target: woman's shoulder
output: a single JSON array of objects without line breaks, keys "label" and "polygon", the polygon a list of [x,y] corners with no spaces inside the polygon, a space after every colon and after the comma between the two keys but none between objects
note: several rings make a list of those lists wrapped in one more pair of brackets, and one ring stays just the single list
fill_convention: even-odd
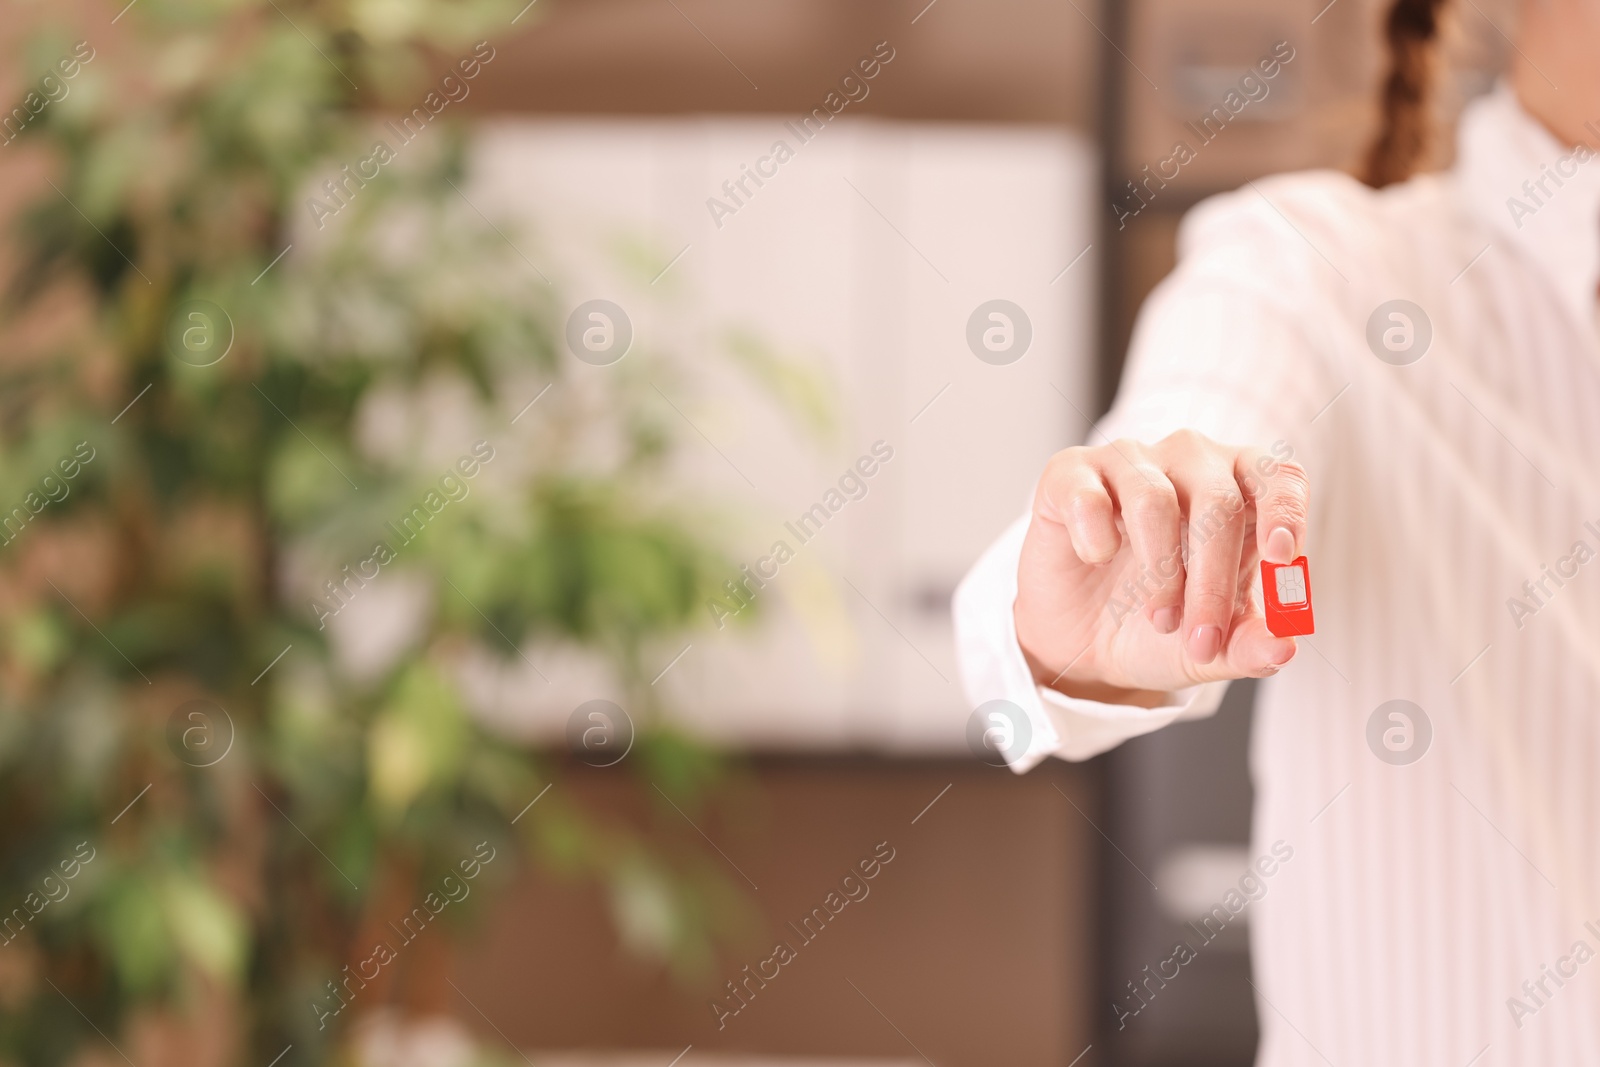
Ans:
[{"label": "woman's shoulder", "polygon": [[1439,175],[1425,175],[1378,190],[1366,185],[1347,173],[1334,170],[1314,170],[1273,176],[1248,182],[1241,188],[1203,200],[1185,216],[1178,233],[1178,261],[1196,266],[1205,264],[1281,282],[1299,266],[1320,273],[1330,267],[1342,277],[1381,271],[1396,262],[1396,252],[1438,228],[1452,210],[1446,184]]},{"label": "woman's shoulder", "polygon": [[1431,250],[1459,227],[1449,181],[1441,174],[1428,174],[1376,190],[1342,171],[1318,170],[1263,178],[1199,203],[1186,215],[1178,231],[1178,271],[1175,276],[1203,283],[1236,286],[1289,306],[1304,307],[1314,293],[1329,301],[1366,301],[1370,290],[1404,289],[1425,266]]}]

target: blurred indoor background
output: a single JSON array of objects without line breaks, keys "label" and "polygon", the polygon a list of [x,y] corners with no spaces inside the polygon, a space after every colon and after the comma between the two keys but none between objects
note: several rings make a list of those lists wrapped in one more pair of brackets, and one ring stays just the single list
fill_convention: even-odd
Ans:
[{"label": "blurred indoor background", "polygon": [[[1249,685],[1236,685],[1220,715],[1020,777],[975,756],[953,651],[948,599],[971,560],[1024,507],[1038,470],[1109,405],[1136,308],[1173,262],[1177,221],[1198,200],[1272,171],[1348,165],[1369,130],[1381,55],[1370,1],[1045,0],[567,0],[457,5],[432,0],[76,3],[5,1],[0,98],[18,106],[0,152],[1,266],[34,278],[41,248],[63,247],[81,275],[12,296],[3,325],[7,500],[38,482],[54,417],[97,444],[85,488],[2,551],[6,715],[39,725],[2,730],[4,904],[40,916],[0,949],[0,1058],[23,1064],[454,1064],[1247,1065],[1256,1042],[1246,931],[1235,928],[1123,1027],[1113,1006],[1247,866]],[[226,430],[261,420],[260,457],[238,444],[237,477],[265,502],[262,597],[283,605],[226,672],[200,644],[232,627],[176,603],[235,603],[197,579],[142,586],[127,515],[147,508],[146,537],[178,543],[181,476],[220,490]],[[479,437],[495,441],[470,514],[379,577],[347,585],[338,566]],[[673,609],[566,610],[561,594],[513,595],[526,566],[629,591],[660,577],[618,548],[644,514],[671,513],[693,540]],[[413,904],[480,839],[498,849],[476,911],[405,948],[387,987],[344,982]],[[328,691],[368,709],[310,750],[352,744],[360,818],[281,738]],[[1486,88],[1505,58],[1506,5],[1466,6],[1452,30],[1449,110]],[[1280,41],[1292,50],[1268,92],[1203,145],[1190,127]],[[441,701],[459,709],[517,771],[467,761],[406,776],[458,740],[428,717]],[[435,165],[448,218],[435,230],[366,190]],[[1028,337],[1008,359],[981,359],[968,320],[993,299],[1021,309]],[[76,896],[36,912],[26,903],[68,839],[95,842]],[[171,368],[173,319],[226,332],[237,348]],[[535,309],[521,366],[511,325],[471,360],[472,321]],[[280,120],[282,168],[261,192],[245,141]],[[799,925],[869,865],[868,888],[810,941]],[[324,523],[320,506],[370,477],[396,494]],[[592,326],[629,333],[620,358],[579,359],[571,339]],[[253,536],[221,511],[192,532],[199,555]],[[222,706],[242,748],[196,759],[187,729],[215,729]],[[526,493],[539,518],[496,536],[492,494]],[[59,99],[40,80],[80,40],[94,50]],[[411,283],[362,274],[377,263],[467,264]],[[1180,139],[1202,145],[1175,179],[1147,181]],[[367,134],[301,134],[307,108]],[[449,235],[486,224],[484,252],[442,251]],[[517,539],[563,538],[574,554],[524,557]],[[558,487],[599,469],[609,505]],[[402,145],[397,162],[360,170],[376,137]],[[798,949],[770,981],[753,980],[779,941]],[[315,879],[326,909],[296,911],[298,878]],[[249,110],[284,86],[316,83],[269,114]],[[404,125],[430,88],[450,97],[427,121]],[[379,369],[336,348],[402,352]],[[596,427],[621,409],[631,424],[602,441]],[[146,643],[148,627],[190,636]]]}]

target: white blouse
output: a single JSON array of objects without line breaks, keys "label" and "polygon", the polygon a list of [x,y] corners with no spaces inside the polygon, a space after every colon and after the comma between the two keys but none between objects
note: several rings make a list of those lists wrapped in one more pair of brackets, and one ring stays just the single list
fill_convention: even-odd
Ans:
[{"label": "white blouse", "polygon": [[[1252,855],[1281,840],[1294,850],[1251,911],[1263,1067],[1600,1065],[1600,826],[1600,342],[1595,311],[1600,272],[1600,158],[1559,145],[1502,86],[1465,113],[1456,168],[1374,192],[1341,173],[1313,172],[1269,178],[1200,205],[1182,223],[1179,264],[1144,306],[1117,403],[1087,443],[1128,436],[1152,442],[1183,426],[1237,445],[1285,442],[1311,473],[1312,509],[1308,551],[1317,630],[1290,664],[1260,687],[1250,759],[1256,791]],[[1083,760],[1138,734],[1215,711],[1224,684],[1198,686],[1153,709],[1074,700],[1036,686],[1018,648],[1012,615],[1025,517],[1012,525],[974,566],[955,596],[956,639],[971,704],[1003,698],[1023,709],[1027,742],[1010,757],[1019,772],[1050,755]]]}]

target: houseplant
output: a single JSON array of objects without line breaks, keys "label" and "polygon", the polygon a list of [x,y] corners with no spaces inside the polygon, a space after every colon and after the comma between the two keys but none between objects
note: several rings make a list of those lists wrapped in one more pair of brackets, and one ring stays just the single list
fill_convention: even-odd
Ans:
[{"label": "houseplant", "polygon": [[[492,649],[520,670],[541,641],[605,657],[641,731],[627,764],[683,803],[715,780],[718,763],[655,720],[647,658],[702,616],[707,596],[734,570],[662,487],[676,416],[652,401],[648,369],[666,358],[644,349],[577,382],[557,290],[526,255],[527,238],[494,223],[466,198],[461,134],[424,94],[532,18],[512,4],[474,0],[136,0],[110,23],[35,34],[23,65],[33,78],[11,153],[31,153],[45,178],[19,221],[2,324],[0,502],[13,517],[0,548],[0,805],[8,813],[0,859],[0,905],[12,916],[0,952],[0,1057],[13,1062],[268,1063],[291,1045],[300,1064],[341,1057],[350,1019],[382,1004],[440,1008],[439,938],[409,938],[403,915],[450,926],[466,911],[447,884],[504,882],[518,856],[607,883],[629,941],[687,968],[704,957],[731,890],[696,857],[668,854],[552,793],[555,764],[496,735],[468,711],[461,670],[467,649]],[[407,589],[410,629],[357,667],[338,649],[340,615]],[[383,115],[418,103],[433,114],[425,135],[373,163]]]}]

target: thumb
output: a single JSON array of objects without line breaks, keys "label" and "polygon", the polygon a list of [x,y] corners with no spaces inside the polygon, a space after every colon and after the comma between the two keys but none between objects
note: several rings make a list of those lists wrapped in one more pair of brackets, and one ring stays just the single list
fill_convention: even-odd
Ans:
[{"label": "thumb", "polygon": [[1270,676],[1296,655],[1298,646],[1294,638],[1274,636],[1267,628],[1264,617],[1252,608],[1236,616],[1221,655],[1209,663],[1191,668],[1205,681]]}]

